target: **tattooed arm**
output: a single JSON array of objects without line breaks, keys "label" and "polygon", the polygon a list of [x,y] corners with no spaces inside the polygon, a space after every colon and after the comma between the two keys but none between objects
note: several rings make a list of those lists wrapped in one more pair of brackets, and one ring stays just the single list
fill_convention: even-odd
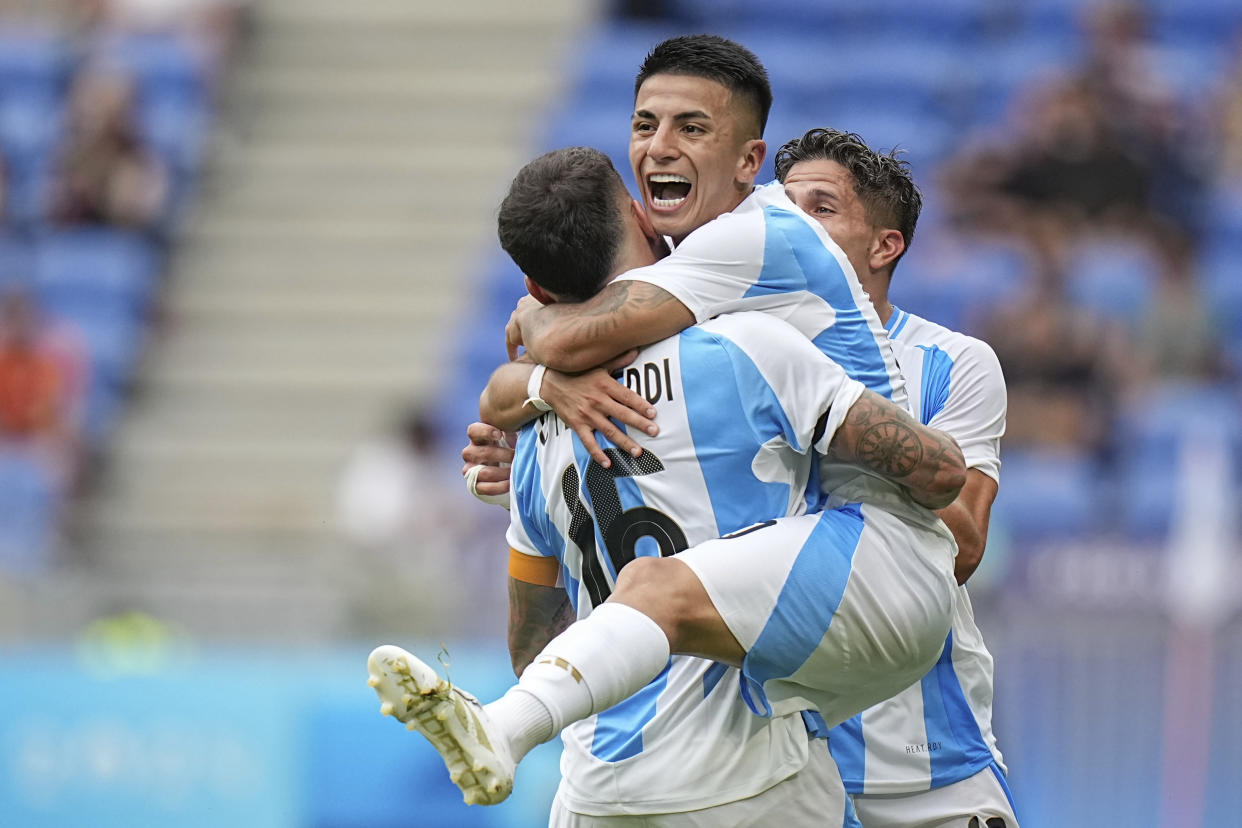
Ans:
[{"label": "tattooed arm", "polygon": [[870,391],[864,391],[851,408],[830,442],[826,456],[832,459],[856,465],[903,486],[915,501],[930,509],[941,509],[952,503],[966,482],[966,467],[962,453],[956,442],[948,435],[920,424],[904,409]]},{"label": "tattooed arm", "polygon": [[514,672],[519,676],[550,640],[574,622],[574,612],[567,593],[562,587],[546,586],[525,582],[509,576],[509,595],[508,643]]},{"label": "tattooed arm", "polygon": [[581,303],[560,303],[544,306],[532,301],[520,303],[505,332],[511,358],[522,344],[536,362],[566,372],[579,372],[601,364],[633,348],[661,340],[693,325],[696,321],[690,310],[670,293],[648,282],[621,279],[608,285],[588,301]]}]

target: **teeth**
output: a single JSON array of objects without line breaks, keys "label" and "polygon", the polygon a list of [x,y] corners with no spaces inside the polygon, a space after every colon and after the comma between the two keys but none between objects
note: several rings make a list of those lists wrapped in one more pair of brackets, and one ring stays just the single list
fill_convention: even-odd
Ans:
[{"label": "teeth", "polygon": [[673,199],[663,199],[652,196],[652,204],[657,207],[664,208],[668,208],[675,207],[683,203],[687,199],[684,197]]},{"label": "teeth", "polygon": [[691,183],[689,179],[681,175],[660,173],[650,175],[648,180],[653,183],[682,183],[689,184]]}]

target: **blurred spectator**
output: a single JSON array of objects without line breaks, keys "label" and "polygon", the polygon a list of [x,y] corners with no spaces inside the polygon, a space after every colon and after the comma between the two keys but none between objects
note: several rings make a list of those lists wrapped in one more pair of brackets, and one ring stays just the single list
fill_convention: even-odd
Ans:
[{"label": "blurred spectator", "polygon": [[1219,86],[1214,109],[1218,148],[1218,169],[1221,176],[1234,181],[1237,186],[1242,186],[1242,35],[1235,38],[1231,63]]},{"label": "blurred spectator", "polygon": [[65,488],[73,472],[76,448],[75,414],[76,404],[75,395],[80,385],[66,351],[57,347],[53,334],[43,328],[36,309],[26,293],[11,289],[0,300],[0,444],[29,450],[38,455]]},{"label": "blurred spectator", "polygon": [[[504,579],[505,567],[503,526],[473,517],[470,508],[484,509],[468,497],[456,468],[442,463],[440,436],[428,413],[416,408],[404,411],[389,433],[362,443],[352,452],[339,482],[337,493],[337,522],[343,534],[368,555],[359,560],[355,573],[369,575],[373,582],[366,592],[376,598],[370,610],[387,603],[406,607],[418,605],[424,612],[428,630],[454,616],[459,630],[495,629],[504,607],[477,607],[468,620],[453,615],[452,610],[490,578]],[[492,517],[505,516],[503,510],[491,506],[483,513]]]},{"label": "blurred spectator", "polygon": [[1136,332],[1135,340],[1137,345],[1134,381],[1143,383],[1181,378],[1198,379],[1217,379],[1225,373],[1225,362],[1216,331],[1202,294],[1190,251],[1184,257],[1163,270],[1150,311]]},{"label": "blurred spectator", "polygon": [[992,345],[1001,363],[1009,392],[1009,411],[1004,446],[1067,449],[1093,455],[1105,450],[1107,429],[1116,407],[1123,341],[1118,330],[1067,303],[1058,285],[1047,283],[1021,301],[999,311],[984,324],[983,338]]},{"label": "blurred spectator", "polygon": [[147,148],[139,136],[133,110],[135,89],[132,79],[122,73],[87,66],[77,74],[70,94],[67,133],[54,176],[50,212],[51,221],[61,225],[102,224],[134,229],[150,229],[161,219],[168,189],[167,173],[158,157]]},{"label": "blurred spectator", "polygon": [[1203,184],[1200,169],[1203,150],[1169,83],[1164,81],[1147,35],[1145,12],[1132,2],[1114,2],[1095,7],[1085,20],[1088,50],[1082,63],[1025,92],[1023,104],[1014,110],[1019,123],[1001,142],[965,153],[945,167],[945,180],[954,198],[957,219],[1026,238],[1050,269],[1062,268],[1065,249],[1079,232],[1108,228],[1155,241],[1160,255],[1173,266],[1197,234]]}]

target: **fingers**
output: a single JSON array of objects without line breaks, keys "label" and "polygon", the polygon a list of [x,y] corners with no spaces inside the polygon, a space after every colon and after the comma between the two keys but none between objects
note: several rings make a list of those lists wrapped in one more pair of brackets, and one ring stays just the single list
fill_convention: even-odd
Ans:
[{"label": "fingers", "polygon": [[[468,445],[462,449],[461,456],[465,464],[463,475],[471,465],[497,466],[503,463],[507,464],[513,462],[514,452],[512,446],[516,446],[516,435],[502,432],[494,427],[484,423],[477,422],[470,424],[467,428]],[[508,475],[506,468],[505,473],[506,480]]]},{"label": "fingers", "polygon": [[613,417],[652,436],[657,435],[659,430],[654,421],[657,412],[654,406],[639,394],[614,381],[607,389],[614,401],[620,405],[609,408],[608,415]]},{"label": "fingers", "polygon": [[476,489],[479,494],[493,495],[506,494],[510,489],[510,469],[491,466],[479,466],[468,464],[463,466],[463,476],[469,476],[472,468],[479,468],[479,472],[475,473]]},{"label": "fingers", "polygon": [[467,428],[467,436],[472,444],[481,445],[499,442],[502,436],[502,432],[493,426],[480,422],[473,422]]},{"label": "fingers", "polygon": [[511,316],[505,328],[506,344],[506,350],[509,361],[515,360],[518,356],[520,347],[524,344],[520,327],[517,322],[517,314],[515,311]]},{"label": "fingers", "polygon": [[498,466],[502,464],[512,464],[515,450],[497,445],[479,445],[471,444],[462,449],[461,456],[467,467],[473,465]]}]

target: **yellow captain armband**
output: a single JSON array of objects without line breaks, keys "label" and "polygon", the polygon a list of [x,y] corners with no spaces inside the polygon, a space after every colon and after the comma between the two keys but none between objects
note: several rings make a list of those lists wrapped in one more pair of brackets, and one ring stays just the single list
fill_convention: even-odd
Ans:
[{"label": "yellow captain armband", "polygon": [[513,578],[523,582],[542,586],[553,587],[558,583],[560,571],[560,565],[556,557],[547,557],[528,555],[510,547],[508,574]]}]

